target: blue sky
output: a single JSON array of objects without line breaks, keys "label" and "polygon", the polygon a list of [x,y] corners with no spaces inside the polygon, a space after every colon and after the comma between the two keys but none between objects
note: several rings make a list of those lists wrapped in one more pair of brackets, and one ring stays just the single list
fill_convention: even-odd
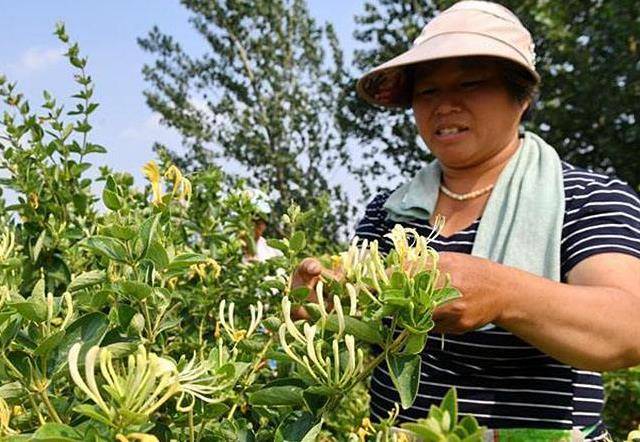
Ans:
[{"label": "blue sky", "polygon": [[[155,140],[174,147],[180,144],[179,137],[171,130],[160,126],[158,119],[145,104],[142,92],[146,87],[141,74],[142,65],[152,59],[137,46],[136,38],[145,35],[153,25],[174,36],[186,49],[200,52],[203,47],[200,37],[191,28],[187,20],[190,13],[176,0],[111,0],[107,1],[37,0],[10,1],[3,1],[0,22],[3,43],[0,47],[0,71],[12,81],[18,81],[18,89],[30,99],[32,107],[41,104],[42,91],[46,89],[62,101],[75,92],[71,69],[62,57],[63,47],[52,34],[56,21],[65,21],[71,39],[79,42],[83,54],[89,56],[88,70],[96,85],[95,99],[101,104],[93,118],[93,141],[106,147],[110,151],[105,155],[94,155],[95,164],[107,164],[116,170],[127,171],[134,175],[138,183],[142,185],[140,167],[154,156],[150,148]],[[330,21],[334,24],[348,60],[355,43],[352,36],[355,26],[353,15],[362,12],[363,0],[307,0],[313,16],[320,21]]]}]

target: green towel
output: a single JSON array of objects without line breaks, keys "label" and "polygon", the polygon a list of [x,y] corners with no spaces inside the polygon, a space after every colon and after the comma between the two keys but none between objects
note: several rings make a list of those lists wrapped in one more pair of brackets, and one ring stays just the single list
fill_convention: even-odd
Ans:
[{"label": "green towel", "polygon": [[[472,251],[472,255],[521,269],[555,281],[560,281],[560,245],[565,207],[562,168],[560,159],[556,151],[538,136],[526,131],[523,143],[500,174],[482,215]],[[384,206],[388,213],[388,218],[398,223],[412,219],[428,220],[436,205],[441,177],[441,170],[437,160],[426,166],[410,181],[399,188],[390,195]]]}]

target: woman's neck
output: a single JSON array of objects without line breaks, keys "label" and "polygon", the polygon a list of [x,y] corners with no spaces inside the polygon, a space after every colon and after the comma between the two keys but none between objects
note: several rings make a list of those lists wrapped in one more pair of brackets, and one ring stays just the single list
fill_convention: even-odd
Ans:
[{"label": "woman's neck", "polygon": [[457,193],[466,193],[477,190],[495,183],[500,174],[520,145],[520,138],[516,137],[510,142],[506,148],[501,149],[498,153],[479,164],[468,167],[460,168],[451,168],[441,163],[442,175],[442,183],[450,190]]}]

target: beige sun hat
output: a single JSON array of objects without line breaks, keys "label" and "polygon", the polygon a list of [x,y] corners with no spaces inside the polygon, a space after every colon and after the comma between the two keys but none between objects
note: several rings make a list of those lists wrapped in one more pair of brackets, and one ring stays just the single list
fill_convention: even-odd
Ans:
[{"label": "beige sun hat", "polygon": [[426,25],[409,50],[372,70],[359,79],[356,87],[359,95],[368,102],[385,107],[408,107],[411,103],[411,81],[407,74],[407,66],[443,58],[474,56],[487,56],[496,57],[512,61],[523,67],[529,72],[536,83],[541,80],[535,69],[535,48],[531,35],[516,16],[507,8],[497,3],[475,0],[465,0],[457,3],[439,14]]}]

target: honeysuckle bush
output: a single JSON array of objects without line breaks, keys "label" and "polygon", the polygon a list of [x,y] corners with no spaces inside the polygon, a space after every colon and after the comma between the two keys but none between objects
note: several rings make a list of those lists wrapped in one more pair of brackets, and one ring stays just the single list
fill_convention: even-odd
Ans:
[{"label": "honeysuckle bush", "polygon": [[[399,407],[409,408],[417,395],[421,354],[434,323],[430,317],[436,307],[461,295],[437,269],[438,255],[429,245],[430,239],[397,225],[388,236],[394,248],[383,257],[376,242],[355,240],[348,246],[327,243],[320,232],[329,205],[303,212],[293,203],[276,226],[270,226],[269,244],[283,255],[261,263],[245,259],[255,246],[254,229],[259,211],[243,183],[214,168],[186,175],[162,154],[142,167],[148,186],[139,190],[130,174],[92,166],[93,157],[107,150],[91,141],[90,118],[99,105],[92,100],[94,87],[78,45],[70,40],[62,24],[54,32],[65,45],[78,88],[71,111],[46,91],[37,110],[18,91],[17,85],[0,76],[0,95],[3,105],[0,127],[0,185],[10,204],[0,198],[0,436],[3,440],[116,441],[272,441],[353,440],[402,441],[421,436],[423,440],[471,440],[483,431],[472,418],[457,422],[452,395],[409,431],[395,428]],[[383,422],[373,423],[366,417],[366,379],[378,364],[386,364],[402,401]],[[320,279],[312,302],[310,289],[292,286],[292,273],[306,256],[318,256],[331,271]],[[311,319],[298,321],[291,313],[303,306]]]},{"label": "honeysuckle bush", "polygon": [[[39,113],[2,77],[0,93],[6,106],[2,121],[2,186],[16,202],[9,205],[2,201],[3,230],[0,237],[0,434],[7,440],[312,440],[322,434],[340,439],[374,437],[383,440],[398,439],[390,431],[395,417],[376,425],[360,419],[338,427],[333,414],[350,390],[360,388],[373,367],[384,359],[397,371],[404,397],[415,387],[412,363],[433,323],[427,319],[436,304],[453,296],[450,287],[435,288],[435,279],[424,279],[425,271],[435,269],[436,255],[417,234],[415,247],[409,245],[406,231],[394,230],[395,251],[383,260],[374,245],[353,243],[348,252],[325,256],[325,263],[344,273],[341,281],[323,281],[318,286],[319,303],[307,303],[308,289],[291,287],[290,276],[304,256],[320,254],[315,227],[322,218],[322,210],[303,212],[293,204],[277,229],[285,234],[268,242],[283,255],[263,263],[245,262],[244,255],[251,250],[256,209],[243,185],[214,169],[186,176],[162,157],[142,167],[149,186],[139,191],[130,175],[101,168],[96,179],[89,178],[91,156],[106,150],[90,141],[93,83],[85,71],[87,61],[60,25],[55,33],[68,47],[67,55],[80,88],[75,109],[68,112],[47,92]],[[293,305],[304,304],[316,319],[302,324],[294,323],[290,314]],[[382,347],[381,354],[369,357],[362,348],[365,342]],[[101,198],[94,196],[94,183],[102,183]],[[390,326],[382,319],[393,316]]]}]

